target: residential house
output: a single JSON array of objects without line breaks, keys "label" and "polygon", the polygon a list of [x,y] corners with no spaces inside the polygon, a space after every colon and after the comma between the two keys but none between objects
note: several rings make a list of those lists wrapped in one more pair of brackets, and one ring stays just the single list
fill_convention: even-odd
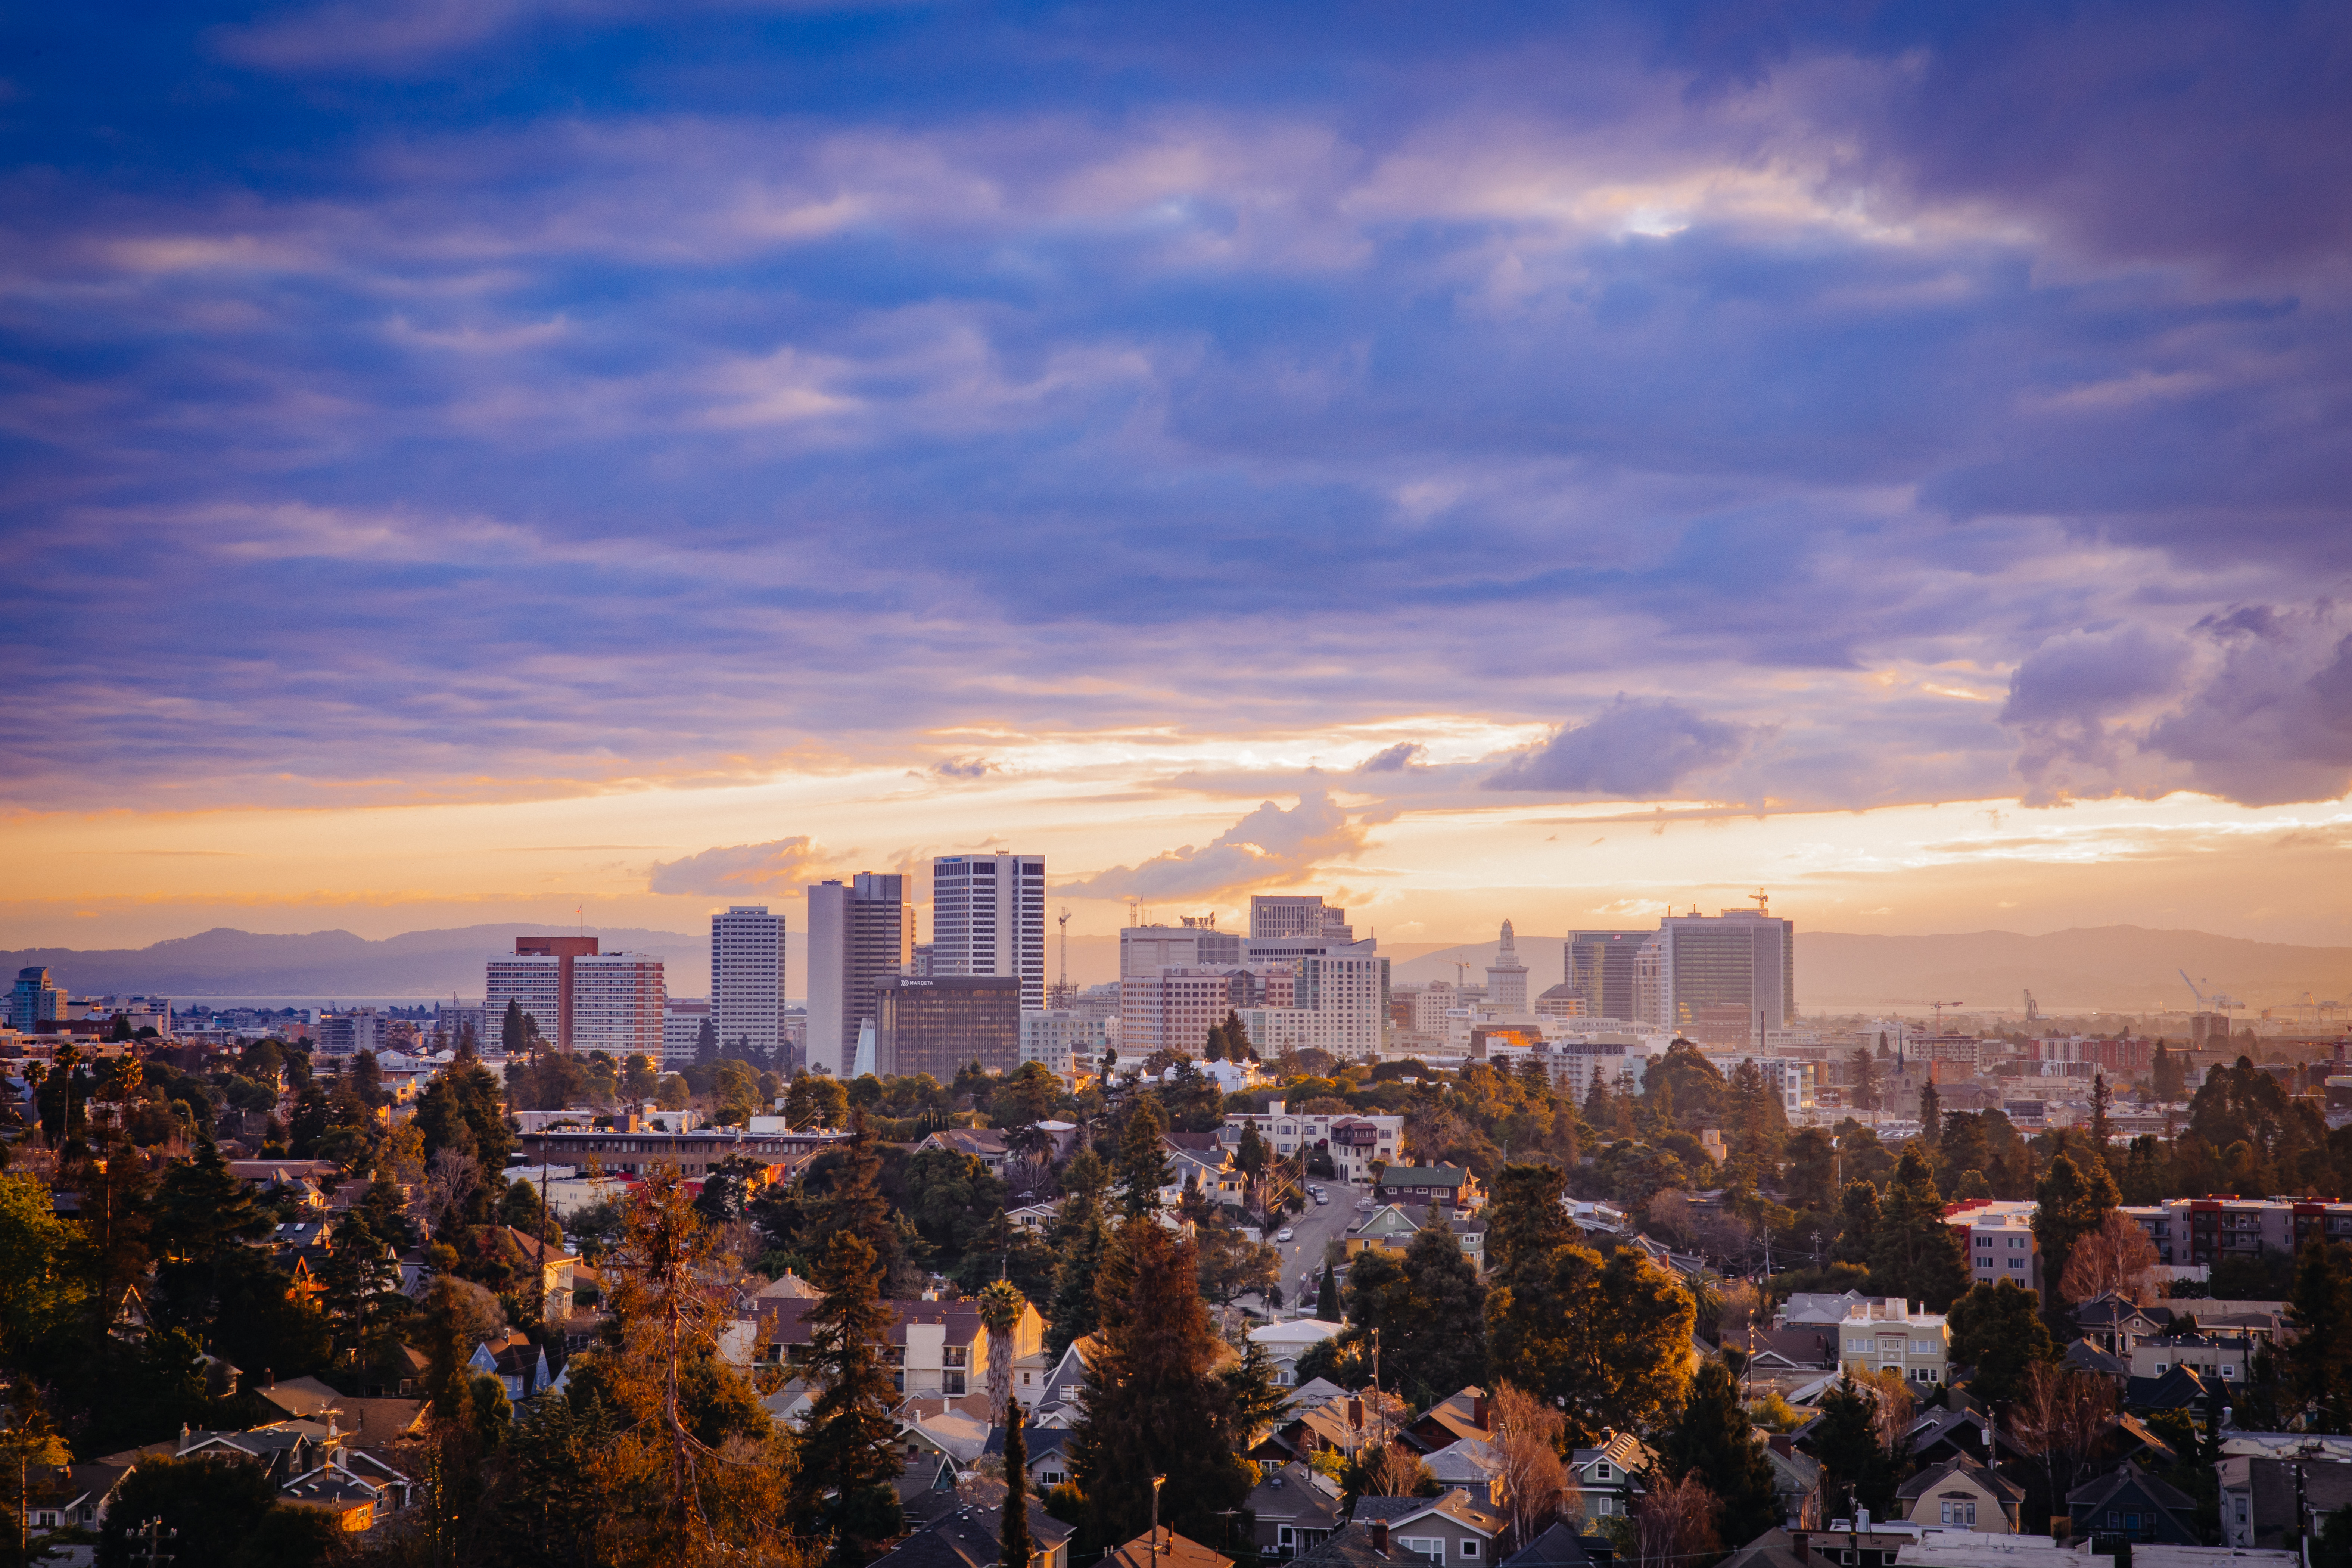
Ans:
[{"label": "residential house", "polygon": [[[31,1466],[16,1479],[23,1489],[21,1527],[27,1541],[37,1541],[62,1531],[86,1532],[93,1538],[104,1524],[116,1489],[132,1466],[100,1462],[59,1466]],[[52,1547],[33,1556],[48,1568],[89,1568],[94,1558],[94,1547],[87,1541]]]},{"label": "residential house", "polygon": [[2190,1365],[2174,1364],[2161,1376],[2126,1378],[2123,1400],[2133,1410],[2153,1413],[2174,1409],[2188,1411],[2194,1419],[2203,1421],[2210,1400],[2217,1398],[2229,1405],[2229,1385],[2217,1379],[2209,1384]]},{"label": "residential house", "polygon": [[1465,1438],[1424,1456],[1423,1463],[1440,1486],[1463,1488],[1476,1502],[1499,1507],[1506,1501],[1505,1466],[1502,1455],[1492,1444],[1475,1438]]},{"label": "residential house", "polygon": [[1952,1204],[1944,1210],[1945,1223],[1954,1230],[1968,1258],[1971,1283],[1991,1284],[2007,1279],[2025,1289],[2043,1289],[2042,1253],[2032,1227],[2037,1205],[2031,1201],[1977,1199]]},{"label": "residential house", "polygon": [[1010,1146],[1011,1133],[1002,1130],[955,1127],[935,1131],[923,1139],[916,1147],[916,1155],[934,1149],[977,1158],[992,1175],[1003,1177],[1006,1164],[1013,1158]]},{"label": "residential house", "polygon": [[2140,1341],[2132,1347],[2129,1357],[2132,1378],[2160,1378],[2176,1366],[2189,1366],[2209,1384],[2215,1381],[2242,1383],[2247,1377],[2255,1345],[2252,1339],[2202,1333],[2160,1335]]},{"label": "residential house", "polygon": [[546,1352],[520,1330],[511,1330],[503,1340],[478,1344],[467,1363],[471,1373],[498,1376],[511,1401],[519,1405],[550,1387],[551,1381]]},{"label": "residential house", "polygon": [[2221,1519],[2225,1544],[2236,1549],[2290,1549],[2295,1546],[2300,1533],[2317,1531],[2318,1523],[2352,1503],[2352,1464],[2315,1454],[2307,1458],[2284,1458],[2225,1453],[2217,1465]]},{"label": "residential house", "polygon": [[1615,1559],[1614,1544],[1605,1537],[1580,1535],[1570,1523],[1554,1522],[1504,1560],[1503,1568],[1612,1568]]},{"label": "residential house", "polygon": [[1465,1212],[1484,1203],[1484,1194],[1474,1173],[1465,1168],[1441,1163],[1433,1167],[1392,1165],[1381,1170],[1374,1180],[1372,1197],[1375,1204],[1404,1202],[1431,1206],[1443,1211]]},{"label": "residential house", "polygon": [[2138,1342],[2168,1333],[2173,1315],[2170,1311],[2152,1312],[2142,1305],[2109,1294],[2078,1305],[2074,1318],[2084,1339],[2110,1355],[2128,1359]]},{"label": "residential house", "polygon": [[[872,1568],[996,1568],[1003,1557],[1003,1505],[982,1506],[954,1500],[876,1560]],[[1034,1499],[1024,1508],[1031,1544],[1029,1568],[1068,1568],[1068,1543],[1075,1528],[1047,1514]],[[930,1494],[956,1500],[955,1492]]]},{"label": "residential house", "polygon": [[2115,1471],[2074,1489],[2067,1494],[2066,1503],[2075,1540],[2087,1541],[2096,1535],[2121,1536],[2126,1540],[2184,1546],[2200,1545],[2195,1500],[2127,1461]]},{"label": "residential house", "polygon": [[1508,1517],[1496,1507],[1475,1499],[1466,1489],[1458,1487],[1448,1489],[1439,1498],[1359,1497],[1351,1514],[1352,1521],[1385,1525],[1394,1545],[1435,1563],[1486,1568],[1509,1553]]},{"label": "residential house", "polygon": [[956,1395],[912,1395],[902,1401],[895,1411],[899,1423],[898,1437],[905,1458],[910,1466],[931,1455],[944,1456],[960,1473],[971,1469],[982,1457],[994,1432],[989,1422],[989,1397],[982,1392]]},{"label": "residential house", "polygon": [[1422,1225],[1412,1211],[1399,1205],[1381,1205],[1343,1239],[1343,1250],[1349,1260],[1364,1250],[1380,1250],[1402,1258]]},{"label": "residential house", "polygon": [[1249,1331],[1247,1339],[1264,1348],[1275,1369],[1275,1381],[1282,1387],[1295,1386],[1297,1362],[1311,1349],[1343,1331],[1345,1324],[1314,1318],[1278,1321]]},{"label": "residential house", "polygon": [[1948,1382],[1949,1336],[1946,1318],[1899,1298],[1867,1300],[1852,1307],[1838,1326],[1841,1365],[1856,1373],[1893,1372],[1917,1384],[1937,1385]]},{"label": "residential house", "polygon": [[[1041,1497],[1054,1487],[1068,1483],[1070,1477],[1067,1446],[1073,1434],[1067,1428],[1038,1428],[1028,1426],[1024,1420],[1023,1436],[1026,1457],[1025,1468],[1032,1492]],[[983,1450],[984,1455],[1001,1458],[1004,1452],[1007,1434],[1003,1426],[991,1428]]]},{"label": "residential house", "polygon": [[1234,1568],[1233,1560],[1175,1532],[1171,1527],[1162,1526],[1156,1531],[1133,1539],[1110,1551],[1101,1561],[1099,1568]]},{"label": "residential house", "polygon": [[[1330,1396],[1310,1401],[1293,1396],[1286,1402],[1286,1413],[1273,1431],[1261,1440],[1249,1457],[1264,1464],[1309,1458],[1316,1452],[1328,1450],[1350,1460],[1368,1446],[1375,1447],[1400,1436],[1403,1408],[1392,1394],[1379,1399],[1370,1391],[1357,1394],[1337,1390]],[[1318,1378],[1307,1386],[1320,1390],[1332,1387]]]},{"label": "residential house", "polygon": [[1632,1502],[1645,1492],[1635,1478],[1656,1464],[1656,1454],[1631,1434],[1607,1432],[1597,1446],[1571,1449],[1566,1468],[1570,1500],[1565,1509],[1591,1521],[1630,1513]]},{"label": "residential house", "polygon": [[1342,1493],[1338,1483],[1304,1464],[1294,1461],[1269,1468],[1251,1493],[1246,1505],[1255,1521],[1254,1542],[1260,1562],[1288,1560],[1321,1545],[1345,1521]]},{"label": "residential house", "polygon": [[1295,1561],[1306,1568],[1425,1568],[1430,1560],[1422,1551],[1409,1550],[1392,1536],[1386,1520],[1358,1521],[1343,1525],[1321,1544]]},{"label": "residential house", "polygon": [[1896,1489],[1897,1506],[1914,1524],[1990,1534],[2017,1534],[2020,1529],[2019,1509],[2025,1496],[2024,1489],[1971,1458],[1959,1456],[1922,1470]]},{"label": "residential house", "polygon": [[[960,1299],[885,1302],[892,1320],[883,1349],[898,1391],[906,1394],[961,1395],[985,1387],[991,1343],[976,1300]],[[761,1298],[754,1300],[762,1353],[766,1361],[793,1368],[805,1363],[813,1339],[809,1315],[815,1303],[808,1298]],[[1030,1376],[1041,1370],[1045,1323],[1034,1306],[1025,1306],[1010,1339],[1015,1363],[1015,1394],[1031,1404],[1017,1375],[1023,1358],[1030,1358]]]},{"label": "residential house", "polygon": [[[1052,1366],[1034,1373],[1017,1363],[1015,1394],[1029,1409],[1031,1425],[1035,1427],[1062,1427],[1075,1424],[1086,1368],[1085,1358],[1097,1345],[1092,1336],[1083,1336],[1070,1344]],[[1036,1393],[1034,1401],[1027,1393],[1034,1376]]]},{"label": "residential house", "polygon": [[1468,1437],[1490,1443],[1494,1436],[1491,1404],[1484,1389],[1472,1385],[1433,1405],[1412,1421],[1403,1435],[1410,1445],[1425,1455]]},{"label": "residential house", "polygon": [[1285,1100],[1272,1100],[1265,1112],[1228,1112],[1219,1134],[1222,1141],[1237,1148],[1244,1127],[1255,1126],[1261,1140],[1274,1155],[1284,1158],[1320,1151],[1330,1160],[1336,1180],[1360,1185],[1371,1182],[1375,1164],[1392,1164],[1406,1157],[1402,1116],[1346,1112],[1307,1114],[1290,1110]]},{"label": "residential house", "polygon": [[1873,1300],[1857,1291],[1850,1290],[1841,1293],[1793,1293],[1774,1315],[1775,1331],[1794,1328],[1835,1329],[1856,1307],[1865,1305]]},{"label": "residential house", "polygon": [[1986,1438],[1989,1427],[2002,1455],[2012,1458],[2024,1457],[2009,1434],[1991,1425],[1984,1415],[1972,1408],[1930,1408],[1920,1412],[1906,1433],[1907,1451],[1915,1462],[1933,1466],[1952,1458],[1968,1458],[1982,1463],[1990,1455]]},{"label": "residential house", "polygon": [[1824,1469],[1821,1463],[1810,1455],[1797,1450],[1791,1435],[1775,1433],[1766,1436],[1766,1456],[1773,1472],[1773,1485],[1784,1522],[1793,1530],[1816,1530],[1822,1525]]}]

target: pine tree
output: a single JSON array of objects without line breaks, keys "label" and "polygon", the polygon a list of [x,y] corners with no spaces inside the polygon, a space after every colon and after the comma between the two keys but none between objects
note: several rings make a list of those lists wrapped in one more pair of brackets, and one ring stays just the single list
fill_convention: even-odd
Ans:
[{"label": "pine tree", "polygon": [[1167,1477],[1160,1503],[1160,1521],[1204,1544],[1219,1546],[1230,1533],[1223,1514],[1244,1505],[1252,1479],[1228,1445],[1227,1394],[1213,1370],[1222,1350],[1197,1288],[1197,1261],[1192,1245],[1147,1215],[1123,1224],[1107,1249],[1099,1277],[1097,1349],[1086,1366],[1081,1416],[1069,1439],[1073,1473],[1087,1500],[1085,1536],[1097,1550],[1128,1541],[1146,1530],[1151,1512],[1151,1477]]},{"label": "pine tree", "polygon": [[1013,1400],[1007,1412],[1003,1462],[1007,1490],[1002,1509],[1000,1568],[1029,1568],[1033,1547],[1026,1514],[1028,1497],[1024,1411],[1018,1400]]},{"label": "pine tree", "polygon": [[874,1147],[875,1140],[862,1111],[850,1113],[850,1139],[835,1147],[824,1163],[824,1185],[806,1201],[806,1226],[802,1242],[810,1255],[823,1257],[835,1236],[845,1233],[856,1236],[877,1254],[886,1293],[904,1283],[898,1278],[907,1256],[906,1233],[879,1186],[882,1160]]},{"label": "pine tree", "polygon": [[2336,1434],[2347,1430],[2346,1360],[2352,1344],[2352,1259],[2341,1245],[2330,1246],[2315,1234],[2299,1253],[2288,1304],[2288,1319],[2297,1336],[2284,1352],[2285,1385],[2293,1408],[2305,1412],[2315,1430]]},{"label": "pine tree", "polygon": [[1919,1140],[1931,1150],[1937,1146],[1941,1129],[1940,1093],[1931,1077],[1920,1089],[1919,1110],[1922,1127]]},{"label": "pine tree", "polygon": [[503,1052],[509,1061],[518,1059],[527,1052],[531,1036],[525,1016],[518,1000],[510,997],[501,1021],[501,1044]]},{"label": "pine tree", "polygon": [[1953,1302],[1948,1316],[1951,1358],[1955,1365],[1973,1368],[1968,1386],[1971,1394],[1982,1404],[2004,1404],[2017,1396],[2029,1366],[2054,1358],[2052,1337],[2037,1311],[2035,1294],[2007,1279],[1991,1285],[1977,1284]]},{"label": "pine tree", "polygon": [[1098,1275],[1108,1239],[1098,1193],[1083,1187],[1069,1194],[1055,1226],[1055,1248],[1059,1257],[1048,1315],[1047,1356],[1057,1362],[1072,1342],[1094,1332],[1099,1322]]},{"label": "pine tree", "polygon": [[1711,1357],[1701,1363],[1680,1415],[1658,1447],[1659,1455],[1669,1473],[1677,1479],[1695,1473],[1721,1500],[1719,1531],[1727,1542],[1749,1542],[1781,1521],[1772,1468],[1756,1428],[1743,1406],[1737,1380],[1721,1358]]},{"label": "pine tree", "polygon": [[2093,1111],[2090,1129],[2092,1152],[2102,1164],[2107,1164],[2113,1132],[2109,1111],[2112,1100],[2112,1092],[2103,1072],[2095,1075],[2091,1101]]},{"label": "pine tree", "polygon": [[1813,1456],[1821,1462],[1831,1495],[1824,1500],[1824,1513],[1852,1515],[1856,1505],[1884,1515],[1893,1500],[1896,1467],[1877,1436],[1876,1394],[1844,1374],[1818,1402],[1820,1415],[1813,1426]]},{"label": "pine tree", "polygon": [[2065,1302],[2058,1287],[2075,1243],[2104,1226],[2107,1213],[2118,1205],[2120,1195],[2104,1163],[2095,1160],[2085,1169],[2063,1150],[2055,1155],[2032,1193],[2037,1205],[2032,1226],[2042,1255],[2045,1289],[2042,1307],[2054,1334],[2067,1335],[2070,1303]]},{"label": "pine tree", "polygon": [[1931,1310],[1942,1311],[1968,1284],[1967,1266],[1957,1234],[1944,1221],[1944,1203],[1927,1156],[1915,1142],[1906,1146],[1888,1182],[1871,1252],[1874,1292],[1924,1301]]},{"label": "pine tree", "polygon": [[1465,1386],[1486,1382],[1486,1286],[1449,1230],[1434,1225],[1415,1234],[1401,1259],[1377,1248],[1360,1253],[1351,1269],[1348,1298],[1351,1341],[1360,1343],[1377,1331],[1385,1383],[1417,1405],[1433,1403]]},{"label": "pine tree", "polygon": [[1847,1184],[1841,1198],[1841,1228],[1832,1251],[1832,1261],[1868,1266],[1872,1260],[1880,1225],[1880,1210],[1877,1190],[1869,1182],[1857,1180]]},{"label": "pine tree", "polygon": [[1335,1274],[1331,1266],[1328,1261],[1322,1274],[1316,1304],[1316,1316],[1320,1321],[1330,1322],[1339,1321],[1339,1295]]},{"label": "pine tree", "polygon": [[1563,1205],[1566,1173],[1555,1166],[1515,1163],[1505,1166],[1494,1183],[1489,1208],[1486,1259],[1489,1272],[1499,1278],[1512,1275],[1524,1262],[1539,1266],[1554,1247],[1575,1244],[1580,1237]]},{"label": "pine tree", "polygon": [[838,1568],[853,1568],[871,1560],[901,1528],[901,1510],[892,1482],[904,1468],[895,1447],[897,1394],[880,1355],[892,1320],[879,1295],[881,1263],[873,1247],[849,1229],[835,1233],[814,1272],[821,1295],[807,1318],[813,1331],[808,1373],[820,1390],[804,1420],[800,1468],[793,1488],[792,1509],[802,1533],[831,1537],[829,1562]]},{"label": "pine tree", "polygon": [[1129,1218],[1152,1213],[1159,1207],[1159,1192],[1173,1179],[1162,1142],[1167,1125],[1155,1100],[1148,1093],[1138,1097],[1129,1115],[1118,1162],[1118,1181],[1122,1190],[1121,1210]]}]

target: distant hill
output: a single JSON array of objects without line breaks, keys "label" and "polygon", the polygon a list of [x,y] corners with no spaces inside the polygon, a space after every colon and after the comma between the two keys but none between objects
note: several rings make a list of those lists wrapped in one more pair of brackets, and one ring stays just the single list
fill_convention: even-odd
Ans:
[{"label": "distant hill", "polygon": [[[499,924],[412,932],[373,941],[340,930],[300,934],[266,934],[220,928],[138,949],[98,950],[44,948],[0,953],[0,974],[35,964],[49,967],[56,983],[77,994],[147,994],[190,999],[209,996],[280,996],[302,998],[481,997],[486,959],[497,952],[511,952],[515,936],[565,931],[544,924]],[[709,937],[637,929],[591,930],[606,951],[648,952],[666,960],[672,991],[682,995],[702,995],[708,989]]]},{"label": "distant hill", "polygon": [[[2196,931],[2110,926],[2031,935],[2003,931],[1901,936],[1798,931],[1796,984],[1799,1005],[1806,1012],[1864,1010],[1933,1001],[1958,1001],[1981,1009],[2021,1010],[2029,987],[2045,1013],[2184,1011],[2197,1005],[2179,972],[2184,968],[2210,994],[2221,991],[2254,1008],[2297,1003],[2305,994],[2352,1002],[2352,949],[2272,943]],[[1471,983],[1480,983],[1499,945],[1492,941],[1431,951],[1392,966],[1393,982],[1422,984],[1455,978],[1455,962],[1468,964]],[[1534,994],[1561,980],[1561,937],[1519,936],[1516,944]]]}]

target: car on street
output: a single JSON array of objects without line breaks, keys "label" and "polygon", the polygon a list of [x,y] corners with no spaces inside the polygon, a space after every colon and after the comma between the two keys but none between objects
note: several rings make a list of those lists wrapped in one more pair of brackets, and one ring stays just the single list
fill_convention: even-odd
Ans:
[{"label": "car on street", "polygon": [[1293,1227],[1286,1226],[1278,1231],[1276,1237],[1277,1242],[1284,1243],[1290,1242],[1294,1237]]},{"label": "car on street", "polygon": [[1330,1200],[1328,1194],[1318,1192],[1314,1194],[1314,1202],[1319,1205],[1328,1205]]}]

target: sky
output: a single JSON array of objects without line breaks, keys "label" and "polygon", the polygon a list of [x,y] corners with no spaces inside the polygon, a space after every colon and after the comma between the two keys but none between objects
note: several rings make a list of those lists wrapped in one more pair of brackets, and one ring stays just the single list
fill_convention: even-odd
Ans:
[{"label": "sky", "polygon": [[2329,5],[1664,3],[1549,7],[760,4],[760,0],[305,0],[121,16],[23,6],[0,21],[0,943],[133,944],[204,929],[395,931],[520,918],[690,930],[727,901],[797,902],[806,880],[984,847],[1044,851],[1076,931],[1110,931],[1130,908],[1234,917],[1252,891],[1324,890],[1391,940],[1451,941],[1735,906],[1758,889],[1808,929],[1917,931],[2127,923],[2352,944],[2352,14]]}]

